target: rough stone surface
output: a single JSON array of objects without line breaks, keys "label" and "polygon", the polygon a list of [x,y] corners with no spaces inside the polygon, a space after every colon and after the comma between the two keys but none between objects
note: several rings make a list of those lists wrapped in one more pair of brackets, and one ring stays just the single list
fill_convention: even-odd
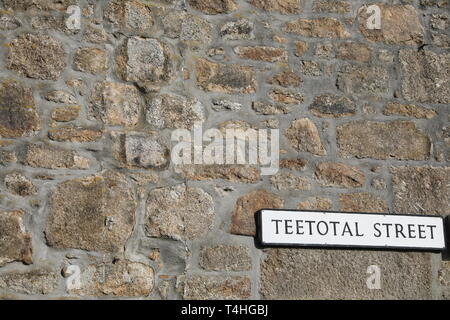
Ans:
[{"label": "rough stone surface", "polygon": [[200,258],[199,262],[201,267],[205,270],[212,271],[231,271],[235,272],[242,271],[249,271],[252,267],[252,261],[249,248],[243,246],[227,245],[218,245],[211,247],[203,247],[200,253]]},{"label": "rough stone surface", "polygon": [[[33,262],[32,257],[32,239],[31,234],[27,232],[23,220],[24,212],[20,210],[16,211],[0,211],[0,268],[6,264],[16,261],[21,261],[27,264],[31,264]],[[0,288],[2,281],[0,277]]]},{"label": "rough stone surface", "polygon": [[159,129],[166,128],[179,129],[183,128],[191,130],[195,122],[203,122],[205,119],[205,113],[203,105],[195,98],[172,94],[163,94],[152,98],[146,105],[145,109],[147,122],[154,127]]},{"label": "rough stone surface", "polygon": [[300,87],[303,82],[303,81],[299,75],[294,72],[290,70],[286,70],[277,74],[268,81],[271,84],[278,85],[284,87]]},{"label": "rough stone surface", "polygon": [[238,8],[235,0],[188,0],[191,7],[206,14],[212,14],[210,15],[230,13],[234,11]]},{"label": "rough stone surface", "polygon": [[10,79],[0,79],[0,137],[7,138],[16,138],[24,136],[29,136],[35,134],[40,128],[40,120],[31,89],[24,86],[17,81]]},{"label": "rough stone surface", "polygon": [[66,107],[63,107],[55,108],[52,113],[51,116],[53,120],[60,122],[67,122],[72,121],[78,118],[81,109],[80,106],[70,106]]},{"label": "rough stone surface", "polygon": [[389,74],[386,68],[379,66],[368,67],[356,65],[346,65],[341,68],[337,78],[337,87],[346,94],[367,95],[382,95],[388,93],[390,80]]},{"label": "rough stone surface", "polygon": [[65,59],[66,54],[62,45],[59,41],[49,36],[28,34],[22,34],[11,42],[9,51],[7,68],[16,72],[20,75],[35,79],[50,80],[57,80],[61,73],[65,69],[66,65]]},{"label": "rough stone surface", "polygon": [[211,31],[212,33],[212,25],[207,21],[197,16],[186,13],[186,12],[181,11],[179,12],[171,12],[163,18],[163,20],[165,35],[171,38],[178,38],[183,41],[186,42],[192,46],[203,46],[212,42]]},{"label": "rough stone surface", "polygon": [[309,107],[310,112],[314,115],[318,117],[335,118],[353,115],[356,111],[356,107],[353,101],[351,101],[348,97],[336,95],[325,94],[315,97],[313,103]]},{"label": "rough stone surface", "polygon": [[241,235],[253,236],[256,234],[255,217],[255,213],[259,210],[265,208],[272,208],[277,209],[283,207],[284,201],[279,197],[263,189],[259,189],[249,193],[239,198],[236,203],[232,216],[231,233]]},{"label": "rough stone surface", "polygon": [[109,2],[105,10],[105,18],[114,25],[118,27],[122,30],[134,33],[147,33],[152,28],[154,21],[150,7],[140,1],[132,0],[117,0]]},{"label": "rough stone surface", "polygon": [[162,83],[172,80],[173,76],[173,69],[174,57],[172,52],[168,45],[156,39],[137,37],[131,37],[126,40],[120,54],[116,57],[118,75],[125,81],[136,82]]},{"label": "rough stone surface", "polygon": [[280,172],[272,176],[270,180],[272,184],[276,189],[281,190],[310,190],[311,184],[308,178],[296,176],[290,173]]},{"label": "rough stone surface", "polygon": [[33,183],[25,176],[19,173],[12,173],[5,176],[5,185],[8,190],[12,193],[23,197],[33,195],[37,193],[37,189]]},{"label": "rough stone surface", "polygon": [[358,192],[360,193],[341,194],[340,197],[341,210],[351,212],[367,212],[384,213],[388,213],[388,206],[386,200],[378,196],[365,192]]},{"label": "rough stone surface", "polygon": [[249,299],[251,294],[251,282],[248,277],[236,276],[201,276],[191,275],[193,276],[188,276],[184,279],[183,288],[184,289],[182,295],[184,299],[189,300],[242,300]]},{"label": "rough stone surface", "polygon": [[301,152],[308,152],[320,156],[325,155],[326,151],[321,141],[319,133],[317,128],[314,123],[310,120],[306,118],[295,120],[291,123],[290,127],[286,130],[285,135],[291,145],[296,151]]},{"label": "rough stone surface", "polygon": [[361,43],[348,42],[346,43],[338,43],[336,50],[336,56],[338,59],[355,61],[360,62],[368,62],[371,57],[371,50],[369,46],[365,44]]},{"label": "rough stone surface", "polygon": [[215,216],[214,209],[214,203],[211,196],[200,188],[190,188],[183,184],[171,187],[167,187],[155,189],[151,191],[147,200],[146,212],[147,222],[146,224],[147,234],[152,237],[164,237],[181,240],[190,240],[203,237],[210,231]]},{"label": "rough stone surface", "polygon": [[358,187],[362,187],[364,183],[365,179],[364,173],[359,169],[355,167],[348,166],[342,163],[337,163],[324,162],[317,164],[315,174],[322,186],[330,187],[353,188]]},{"label": "rough stone surface", "polygon": [[360,23],[359,27],[361,32],[369,41],[382,42],[390,44],[418,45],[423,43],[424,34],[424,30],[416,10],[412,5],[387,5],[380,3],[375,3],[381,10],[381,29],[367,29],[367,20],[370,16],[370,10],[368,14],[367,7],[361,7],[359,18]]},{"label": "rough stone surface", "polygon": [[350,34],[346,30],[342,23],[335,19],[331,18],[323,17],[325,18],[309,19],[299,19],[294,21],[288,22],[285,26],[285,30],[287,33],[291,33],[299,35],[306,37],[321,38],[337,38],[341,39],[350,37]]},{"label": "rough stone surface", "polygon": [[[372,1],[323,0],[0,0],[0,213],[25,212],[7,225],[17,245],[4,247],[5,233],[0,229],[0,299],[168,299],[368,299],[450,299],[447,256],[384,251],[292,249],[290,254],[276,258],[272,249],[261,248],[255,236],[255,212],[262,208],[285,208],[303,210],[376,212],[449,216],[450,106],[450,33],[449,0],[380,0]],[[245,161],[221,164],[219,132],[226,139],[227,129],[238,129],[235,140],[245,147]],[[381,267],[381,290],[367,289],[367,266],[375,264]],[[375,4],[381,9],[381,29],[370,29],[366,23],[375,16],[367,8]],[[249,129],[269,136],[268,150],[260,142],[254,150]],[[80,266],[82,285],[77,290],[68,286],[74,275],[71,266]],[[202,143],[202,163],[187,144],[180,141]],[[223,140],[223,155],[231,155],[230,141]],[[80,7],[80,24],[75,20]]]},{"label": "rough stone surface", "polygon": [[75,53],[74,62],[75,69],[82,72],[86,72],[94,74],[104,73],[108,68],[109,61],[108,54],[104,50],[96,48],[82,48]]},{"label": "rough stone surface", "polygon": [[420,118],[427,119],[431,119],[437,115],[435,110],[425,108],[420,106],[405,104],[398,103],[392,102],[394,103],[389,103],[385,106],[383,110],[383,114],[388,115],[396,115],[403,116],[412,117],[420,119]]},{"label": "rough stone surface", "polygon": [[48,133],[50,139],[54,141],[65,142],[75,142],[79,143],[88,142],[92,142],[97,141],[102,138],[103,134],[101,130],[94,129],[82,127],[71,126],[62,127],[54,128],[50,129]]},{"label": "rough stone surface", "polygon": [[296,92],[283,89],[274,89],[269,93],[269,97],[273,100],[280,103],[289,104],[299,104],[303,102],[304,98],[303,94],[296,93]]},{"label": "rough stone surface", "polygon": [[119,260],[108,264],[101,263],[97,264],[92,264],[88,266],[82,271],[80,280],[82,285],[80,289],[71,289],[68,293],[83,296],[110,296],[131,297],[148,296],[152,291],[154,287],[154,272],[152,268],[146,264],[124,260]]},{"label": "rough stone surface", "polygon": [[158,137],[149,135],[144,133],[128,133],[125,138],[125,145],[124,143],[126,162],[130,165],[146,168],[159,168],[165,166],[167,163],[169,150],[158,141]]},{"label": "rough stone surface", "polygon": [[332,205],[332,203],[330,199],[319,197],[309,197],[303,201],[299,202],[297,208],[301,210],[322,210],[326,211],[331,209]]},{"label": "rough stone surface", "polygon": [[51,10],[66,10],[69,5],[75,4],[75,0],[3,0],[3,4],[5,8],[16,10],[23,11],[31,9],[35,9],[44,11]]},{"label": "rough stone surface", "polygon": [[82,156],[71,150],[65,149],[55,146],[43,144],[28,144],[26,148],[23,161],[25,165],[37,168],[58,169],[66,168],[69,169],[88,169],[90,165],[90,160]]},{"label": "rough stone surface", "polygon": [[48,269],[35,269],[28,272],[20,272],[8,273],[0,275],[0,288],[6,289],[6,290],[18,293],[32,295],[45,295],[50,294],[56,290],[61,277],[55,272]]},{"label": "rough stone surface", "polygon": [[288,54],[286,50],[282,48],[269,47],[265,46],[261,46],[257,47],[236,47],[234,51],[240,58],[244,59],[248,59],[267,62],[287,62],[288,58]]},{"label": "rough stone surface", "polygon": [[198,84],[203,90],[207,91],[227,93],[254,93],[257,87],[255,71],[251,67],[238,65],[229,65],[214,63],[204,59],[197,59],[196,68],[197,80]]},{"label": "rough stone surface", "polygon": [[224,24],[221,28],[219,33],[223,40],[251,40],[255,38],[254,31],[254,25],[251,21],[244,19],[240,19],[240,20],[228,22]]},{"label": "rough stone surface", "polygon": [[[426,253],[362,251],[326,250],[269,249],[261,267],[261,296],[266,299],[324,299],[431,299],[431,279],[429,275],[431,269],[430,254]],[[374,264],[380,266],[382,277],[381,290],[371,290],[367,288],[367,267]]]},{"label": "rough stone surface", "polygon": [[303,12],[304,4],[305,0],[247,0],[250,4],[260,9],[271,12],[278,12],[282,14],[297,14]]},{"label": "rough stone surface", "polygon": [[260,174],[260,170],[253,166],[245,165],[180,165],[175,168],[176,172],[180,173],[187,179],[200,181],[221,179],[233,182],[250,183],[255,183],[261,179]]},{"label": "rough stone surface", "polygon": [[448,76],[450,72],[450,53],[438,54],[428,50],[422,50],[418,52],[414,50],[408,50],[400,50],[399,55],[401,69],[403,77],[402,84],[402,94],[406,100],[416,102],[443,103],[450,103],[450,80]]},{"label": "rough stone surface", "polygon": [[61,90],[55,90],[47,93],[44,97],[46,100],[57,103],[68,104],[76,104],[77,100],[75,96],[69,92]]},{"label": "rough stone surface", "polygon": [[293,108],[288,105],[280,104],[274,104],[266,102],[257,101],[252,103],[252,108],[257,114],[268,115],[287,114],[291,112]]},{"label": "rough stone surface", "polygon": [[6,14],[2,14],[0,17],[0,30],[13,30],[18,28],[22,25],[21,24],[20,20],[13,16]]},{"label": "rough stone surface", "polygon": [[143,103],[143,99],[135,86],[119,83],[105,81],[97,84],[92,93],[89,106],[89,114],[90,118],[100,120],[108,125],[132,126],[138,123]]},{"label": "rough stone surface", "polygon": [[313,10],[316,12],[341,13],[340,14],[344,13],[348,13],[351,12],[351,1],[347,1],[325,0],[316,0],[313,4]]},{"label": "rough stone surface", "polygon": [[429,137],[424,132],[417,128],[414,123],[405,121],[380,122],[372,121],[354,121],[342,125],[337,128],[337,141],[341,155],[345,157],[370,158],[379,159],[418,160],[429,160],[431,144]]},{"label": "rough stone surface", "polygon": [[100,174],[71,180],[59,184],[53,191],[51,195],[50,214],[48,218],[45,234],[49,245],[56,248],[71,248],[91,251],[114,252],[122,252],[126,243],[134,228],[136,209],[135,196],[130,188],[130,184],[122,174],[105,171]]},{"label": "rough stone surface", "polygon": [[439,168],[428,166],[417,167],[411,166],[403,166],[399,167],[391,168],[394,197],[393,204],[395,212],[409,214],[423,214],[447,216],[450,212],[450,167]]}]

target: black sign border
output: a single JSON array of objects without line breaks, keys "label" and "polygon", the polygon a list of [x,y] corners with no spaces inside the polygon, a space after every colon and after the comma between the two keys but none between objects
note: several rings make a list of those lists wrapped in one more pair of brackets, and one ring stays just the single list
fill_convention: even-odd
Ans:
[{"label": "black sign border", "polygon": [[[443,253],[447,251],[450,243],[450,239],[448,239],[448,235],[450,232],[446,226],[448,224],[450,229],[450,217],[445,217],[433,215],[409,214],[393,214],[383,213],[361,212],[323,211],[325,210],[309,210],[287,209],[282,209],[264,208],[259,210],[255,213],[256,231],[256,235],[255,239],[259,248],[291,248],[330,249],[351,249],[356,250],[361,249],[391,251],[413,251],[426,252]],[[293,211],[300,212],[337,213],[342,214],[365,214],[387,216],[425,217],[440,218],[443,225],[444,247],[440,248],[422,247],[407,247],[385,246],[350,245],[315,244],[283,243],[284,244],[274,243],[267,243],[263,242],[262,227],[262,212],[266,210],[274,211],[291,212]],[[446,219],[448,223],[445,223]]]}]

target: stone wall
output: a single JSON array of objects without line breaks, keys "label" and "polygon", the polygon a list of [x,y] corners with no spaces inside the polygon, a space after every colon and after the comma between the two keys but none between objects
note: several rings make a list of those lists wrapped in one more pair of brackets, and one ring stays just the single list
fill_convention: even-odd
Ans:
[{"label": "stone wall", "polygon": [[[450,214],[450,53],[449,0],[366,1],[278,0],[1,0],[0,25],[0,298],[113,298],[126,297],[156,299],[407,299],[450,299],[450,266],[438,253],[287,249],[260,249],[255,246],[254,212],[263,207],[446,215]],[[175,165],[170,159],[172,129],[191,129],[195,122],[203,122],[204,128],[275,128],[280,130],[280,171],[272,176],[262,176],[258,168],[242,165]],[[381,290],[371,290],[366,286],[367,267],[374,264],[381,268]],[[381,10],[381,29],[367,29],[367,6],[375,3]],[[73,11],[66,11],[71,4],[82,8],[79,29]],[[78,269],[80,282],[75,284]]]}]

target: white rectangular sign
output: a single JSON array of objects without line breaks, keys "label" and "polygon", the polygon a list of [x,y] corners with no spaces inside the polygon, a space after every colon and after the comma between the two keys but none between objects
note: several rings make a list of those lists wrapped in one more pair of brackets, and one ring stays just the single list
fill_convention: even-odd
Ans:
[{"label": "white rectangular sign", "polygon": [[401,249],[420,249],[445,250],[444,222],[442,217],[410,215],[388,215],[382,214],[360,213],[321,212],[311,211],[277,210],[264,209],[259,212],[259,238],[262,245],[285,246],[338,247],[396,248]]}]

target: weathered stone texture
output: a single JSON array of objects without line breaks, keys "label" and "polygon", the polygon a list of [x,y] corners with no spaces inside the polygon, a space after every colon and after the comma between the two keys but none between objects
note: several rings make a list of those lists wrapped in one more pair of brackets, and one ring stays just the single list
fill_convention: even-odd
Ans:
[{"label": "weathered stone texture", "polygon": [[351,212],[367,212],[384,213],[388,213],[388,206],[386,200],[381,197],[365,192],[361,192],[357,193],[344,194],[340,195],[341,210]]},{"label": "weathered stone texture", "polygon": [[294,72],[289,70],[285,70],[277,74],[268,81],[269,83],[277,85],[284,87],[300,87],[303,82],[301,78],[298,74]]},{"label": "weathered stone texture", "polygon": [[132,126],[138,123],[143,104],[143,100],[137,88],[131,85],[106,81],[97,84],[92,93],[89,106],[89,116],[93,119],[98,119],[108,125]]},{"label": "weathered stone texture", "polygon": [[146,82],[158,84],[172,80],[174,75],[174,55],[168,45],[156,39],[137,37],[130,37],[125,42],[119,54],[116,59],[118,75],[125,81],[136,82]]},{"label": "weathered stone texture", "polygon": [[154,127],[159,129],[166,128],[179,129],[183,128],[191,130],[195,122],[203,122],[205,119],[205,113],[203,105],[195,98],[172,94],[163,94],[154,97],[147,103],[145,109],[147,122]]},{"label": "weathered stone texture", "polygon": [[353,115],[356,111],[356,107],[353,101],[351,101],[348,97],[336,95],[325,94],[315,97],[313,103],[309,107],[310,112],[314,115],[318,117],[335,118]]},{"label": "weathered stone texture", "polygon": [[347,1],[325,0],[316,0],[313,4],[313,10],[316,12],[342,13],[346,13],[351,12],[351,1]]},{"label": "weathered stone texture", "polygon": [[108,69],[109,61],[108,53],[101,49],[95,48],[83,48],[78,50],[75,54],[74,61],[74,65],[76,70],[84,72],[88,72],[94,74],[104,73]]},{"label": "weathered stone texture", "polygon": [[263,189],[260,189],[249,193],[239,198],[236,203],[234,210],[232,214],[231,233],[242,235],[253,236],[256,234],[255,217],[255,213],[259,210],[265,208],[273,208],[275,209],[283,207],[284,201],[279,197]]},{"label": "weathered stone texture", "polygon": [[71,126],[63,127],[54,128],[50,129],[48,133],[49,139],[54,141],[65,142],[76,142],[80,143],[85,142],[93,142],[99,140],[102,136],[102,131],[88,128]]},{"label": "weathered stone texture", "polygon": [[183,282],[183,286],[182,295],[184,299],[189,300],[240,300],[249,299],[251,295],[251,280],[247,277],[237,276],[233,277],[219,276],[186,276]]},{"label": "weathered stone texture", "polygon": [[214,203],[212,197],[200,188],[190,188],[183,184],[171,187],[167,187],[155,189],[150,192],[147,202],[146,211],[146,215],[147,221],[146,226],[148,235],[152,237],[165,237],[180,240],[190,240],[199,238],[205,236],[211,229],[215,214],[214,211]]},{"label": "weathered stone texture", "polygon": [[115,252],[122,252],[126,243],[134,228],[135,220],[136,202],[130,184],[122,174],[106,171],[100,174],[71,180],[61,183],[53,190],[51,197],[50,212],[45,233],[49,245],[58,248],[72,248],[92,251]]},{"label": "weathered stone texture", "polygon": [[290,127],[286,130],[285,135],[289,142],[296,151],[303,152],[308,152],[320,156],[325,155],[326,151],[321,141],[319,133],[317,128],[314,123],[310,120],[306,118],[295,120],[291,123]]},{"label": "weathered stone texture", "polygon": [[290,173],[280,172],[272,176],[270,180],[272,185],[279,190],[309,190],[311,186],[310,180],[308,178],[296,176]]},{"label": "weathered stone texture", "polygon": [[228,13],[232,12],[237,9],[237,5],[235,0],[188,0],[191,7],[202,12],[206,14],[221,14]]},{"label": "weathered stone texture", "polygon": [[24,86],[17,81],[10,79],[0,79],[0,137],[5,138],[18,138],[24,136],[29,136],[34,134],[40,130],[40,120],[31,89]]},{"label": "weathered stone texture", "polygon": [[16,72],[20,75],[35,79],[50,80],[57,80],[60,75],[66,66],[66,54],[61,42],[49,36],[28,34],[22,34],[11,42],[9,51],[7,68]]},{"label": "weathered stone texture", "polygon": [[284,30],[288,33],[292,33],[306,37],[331,38],[337,38],[341,39],[350,37],[350,35],[341,22],[333,18],[323,17],[325,18],[309,19],[300,19],[287,23]]},{"label": "weathered stone texture", "polygon": [[[431,267],[430,254],[426,253],[361,251],[326,250],[269,249],[261,267],[261,296],[266,299],[338,299],[431,299],[431,276],[430,278]],[[367,267],[374,264],[380,266],[382,277],[381,290],[371,290],[367,288]]]},{"label": "weathered stone texture", "polygon": [[258,47],[236,47],[234,50],[235,52],[240,58],[268,62],[288,62],[288,54],[286,50],[282,48],[269,47],[265,46],[260,46]]},{"label": "weathered stone texture", "polygon": [[354,94],[359,95],[383,95],[388,93],[390,82],[389,74],[387,69],[381,66],[371,66],[371,67],[359,65],[346,65],[340,68],[337,78],[337,87],[346,94],[350,95]]},{"label": "weathered stone texture", "polygon": [[136,168],[159,169],[165,168],[169,162],[169,152],[163,139],[157,133],[133,132],[128,132],[126,133],[113,131],[115,132],[111,132],[112,144],[112,155],[118,162],[120,167]]},{"label": "weathered stone texture", "polygon": [[132,0],[117,0],[109,2],[105,10],[105,18],[114,25],[125,31],[136,33],[148,33],[154,24],[154,19],[150,7],[140,1]]},{"label": "weathered stone texture", "polygon": [[432,109],[428,109],[420,106],[405,104],[398,103],[392,102],[394,103],[389,103],[385,106],[383,110],[383,114],[388,115],[396,115],[403,116],[412,117],[420,119],[420,118],[427,119],[431,119],[437,115],[436,111]]},{"label": "weathered stone texture", "polygon": [[319,197],[310,197],[305,200],[300,202],[297,207],[298,209],[303,210],[322,210],[326,211],[331,209],[332,205],[332,203],[330,199]]},{"label": "weathered stone texture", "polygon": [[304,4],[305,0],[247,0],[250,4],[260,9],[270,12],[277,12],[283,14],[297,14],[303,12]]},{"label": "weathered stone texture", "polygon": [[368,11],[366,6],[362,7],[359,12],[360,30],[363,35],[370,41],[381,42],[392,44],[418,45],[423,43],[424,34],[424,30],[419,17],[418,13],[414,7],[410,5],[387,5],[380,3],[375,3],[381,10],[381,29],[367,29],[367,19],[372,15],[370,11]]},{"label": "weathered stone texture", "polygon": [[[0,211],[0,267],[1,267],[8,263],[16,261],[21,261],[27,264],[31,264],[33,262],[32,257],[32,239],[31,234],[27,232],[23,220],[24,212],[20,210],[16,211]],[[2,281],[0,276],[0,287],[2,287]]]},{"label": "weathered stone texture", "polygon": [[203,247],[200,253],[200,258],[199,262],[201,267],[206,270],[213,271],[249,271],[252,267],[252,261],[249,248],[243,246],[231,245],[219,245],[211,247]]},{"label": "weathered stone texture", "polygon": [[73,289],[69,290],[69,294],[74,294],[82,296],[108,296],[131,297],[147,296],[152,292],[154,285],[154,272],[152,268],[146,264],[124,260],[119,260],[109,264],[101,263],[88,265],[82,272],[80,280],[82,285],[80,289]]},{"label": "weathered stone texture", "polygon": [[5,185],[8,190],[12,193],[23,197],[33,195],[37,193],[37,189],[33,183],[25,176],[19,173],[12,173],[5,176]]},{"label": "weathered stone texture", "polygon": [[78,118],[81,109],[80,106],[67,106],[69,107],[65,107],[55,108],[52,113],[51,116],[52,119],[59,122],[67,122],[72,121]]},{"label": "weathered stone texture", "polygon": [[179,12],[171,12],[167,15],[163,17],[164,32],[167,37],[174,38],[178,38],[181,40],[186,42],[192,46],[204,46],[212,42],[212,25],[207,21],[197,16],[186,13],[186,12],[181,11]]},{"label": "weathered stone texture", "polygon": [[50,10],[66,10],[68,6],[76,3],[76,0],[3,0],[3,4],[5,8],[10,9],[23,11],[31,9],[36,9],[45,11]]},{"label": "weathered stone texture", "polygon": [[380,122],[372,121],[353,121],[337,127],[337,141],[341,155],[345,157],[370,158],[386,160],[387,159],[410,160],[427,160],[430,156],[431,144],[430,139],[424,132],[417,128],[414,123],[405,121]]},{"label": "weathered stone texture", "polygon": [[23,162],[25,165],[38,168],[57,169],[67,168],[70,169],[88,169],[90,165],[90,160],[80,155],[74,151],[50,145],[42,144],[30,144],[26,146]]},{"label": "weathered stone texture", "polygon": [[200,181],[221,179],[233,182],[250,183],[256,183],[261,179],[260,175],[260,171],[256,166],[242,165],[193,165],[180,165],[175,168],[175,171],[182,174],[186,179]]},{"label": "weathered stone texture", "polygon": [[224,40],[251,40],[255,38],[254,31],[254,24],[250,21],[245,19],[241,19],[237,21],[228,22],[221,27],[219,34]]},{"label": "weathered stone texture", "polygon": [[423,214],[447,216],[450,212],[450,167],[441,168],[426,166],[419,167],[407,166],[391,168],[394,197],[393,205],[395,212],[407,214]]},{"label": "weathered stone texture", "polygon": [[348,166],[342,163],[334,163],[325,162],[317,164],[315,172],[316,177],[318,178],[322,186],[331,187],[351,188],[358,187],[362,187],[364,183],[365,179],[364,173],[359,169],[355,167]]},{"label": "weathered stone texture", "polygon": [[230,65],[214,63],[204,59],[197,59],[196,64],[197,83],[203,90],[207,91],[227,93],[253,93],[256,91],[257,87],[255,71],[251,67],[239,65]]},{"label": "weathered stone texture", "polygon": [[399,55],[402,77],[403,75],[402,86],[402,94],[406,100],[414,102],[443,103],[450,103],[450,80],[448,76],[450,73],[450,54],[446,53],[440,54],[435,53],[429,50],[404,50],[400,50]]},{"label": "weathered stone texture", "polygon": [[55,271],[47,269],[35,269],[28,272],[13,272],[0,275],[0,288],[13,292],[31,295],[45,295],[50,294],[56,290],[60,280],[61,276],[56,273]]}]

